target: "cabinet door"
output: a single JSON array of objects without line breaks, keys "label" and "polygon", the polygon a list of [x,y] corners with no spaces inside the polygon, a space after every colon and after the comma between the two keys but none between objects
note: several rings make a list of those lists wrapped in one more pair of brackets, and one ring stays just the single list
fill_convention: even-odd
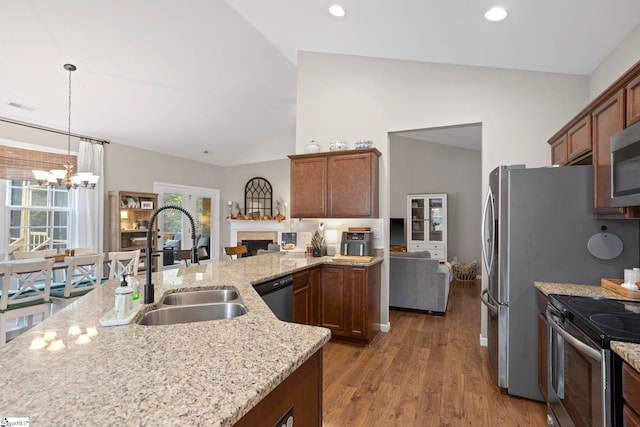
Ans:
[{"label": "cabinet door", "polygon": [[569,130],[567,134],[567,153],[569,161],[572,161],[580,158],[586,155],[592,151],[591,124],[591,116],[587,115]]},{"label": "cabinet door", "polygon": [[623,103],[624,95],[622,90],[594,110],[592,114],[593,134],[593,157],[594,187],[594,213],[599,214],[624,214],[625,208],[614,208],[610,207],[611,187],[611,174],[610,167],[611,163],[610,140],[611,136],[621,131],[624,127],[624,105]]},{"label": "cabinet door", "polygon": [[323,266],[320,271],[319,308],[319,326],[325,327],[331,330],[333,335],[346,336],[348,335],[345,312],[346,306],[346,293],[344,281],[345,269],[342,267],[327,267]]},{"label": "cabinet door", "polygon": [[290,216],[298,218],[307,217],[326,217],[327,195],[327,161],[326,157],[310,157],[310,158],[291,159],[291,178],[290,182],[291,204],[291,212]]},{"label": "cabinet door", "polygon": [[293,322],[303,324],[310,324],[311,304],[311,294],[309,286],[310,278],[310,274],[308,270],[303,272],[294,274],[293,291]]},{"label": "cabinet door", "polygon": [[347,294],[349,310],[349,335],[352,337],[367,337],[367,311],[368,307],[367,288],[367,272],[365,268],[359,267],[351,267],[349,270],[348,279],[346,284],[347,288]]},{"label": "cabinet door", "polygon": [[640,121],[640,76],[634,79],[625,87],[626,97],[626,126],[629,126],[635,122]]},{"label": "cabinet door", "polygon": [[441,243],[445,241],[446,233],[446,200],[442,197],[428,197],[428,232],[427,241],[430,243]]},{"label": "cabinet door", "polygon": [[409,217],[409,222],[407,226],[407,242],[409,247],[411,247],[421,243],[424,244],[427,240],[427,218],[428,214],[427,207],[427,199],[423,196],[408,196],[408,204],[407,209]]},{"label": "cabinet door", "polygon": [[555,140],[551,142],[551,157],[552,165],[566,165],[568,162],[566,135],[562,135]]},{"label": "cabinet door", "polygon": [[358,153],[330,156],[328,158],[328,216],[333,217],[378,217],[378,211],[378,156],[372,153]]}]

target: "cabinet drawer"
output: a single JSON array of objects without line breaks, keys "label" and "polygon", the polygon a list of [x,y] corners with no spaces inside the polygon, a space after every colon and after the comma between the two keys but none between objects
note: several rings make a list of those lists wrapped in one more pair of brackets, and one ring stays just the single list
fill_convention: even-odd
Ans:
[{"label": "cabinet drawer", "polygon": [[410,243],[408,249],[411,252],[420,251],[422,251],[429,250],[427,249],[429,245],[425,243]]},{"label": "cabinet drawer", "polygon": [[430,243],[426,245],[427,250],[436,250],[443,251],[445,248],[445,244],[443,243]]}]

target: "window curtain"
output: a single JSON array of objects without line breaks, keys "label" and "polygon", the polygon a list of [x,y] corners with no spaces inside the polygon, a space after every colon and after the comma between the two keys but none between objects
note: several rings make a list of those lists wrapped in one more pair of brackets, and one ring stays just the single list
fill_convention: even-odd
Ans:
[{"label": "window curtain", "polygon": [[78,166],[77,172],[90,172],[101,177],[93,190],[80,187],[75,190],[74,205],[76,227],[72,227],[76,234],[72,237],[73,247],[83,247],[92,246],[96,252],[103,252],[104,226],[104,177],[103,154],[104,148],[102,144],[81,140],[79,146],[77,162]]}]

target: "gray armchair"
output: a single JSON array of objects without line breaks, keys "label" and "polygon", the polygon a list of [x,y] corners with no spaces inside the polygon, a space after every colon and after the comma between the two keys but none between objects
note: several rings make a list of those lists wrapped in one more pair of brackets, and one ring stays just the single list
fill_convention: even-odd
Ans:
[{"label": "gray armchair", "polygon": [[390,252],[389,304],[391,308],[401,308],[429,312],[435,314],[445,314],[447,307],[450,281],[451,277],[448,267],[440,265],[438,260],[430,259],[429,251],[423,252]]}]

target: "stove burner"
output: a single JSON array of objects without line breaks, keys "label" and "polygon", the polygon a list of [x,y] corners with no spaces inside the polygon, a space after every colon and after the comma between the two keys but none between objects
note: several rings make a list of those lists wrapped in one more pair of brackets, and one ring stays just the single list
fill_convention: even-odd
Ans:
[{"label": "stove burner", "polygon": [[577,309],[584,309],[592,311],[601,312],[626,312],[625,304],[613,300],[597,299],[571,298],[567,301],[567,305],[568,305]]},{"label": "stove burner", "polygon": [[[626,336],[640,336],[640,317],[636,315],[614,314],[602,313],[590,316],[590,320],[595,324],[601,327],[605,333],[612,335],[620,335],[621,331]],[[610,331],[616,331],[613,333]]]}]

